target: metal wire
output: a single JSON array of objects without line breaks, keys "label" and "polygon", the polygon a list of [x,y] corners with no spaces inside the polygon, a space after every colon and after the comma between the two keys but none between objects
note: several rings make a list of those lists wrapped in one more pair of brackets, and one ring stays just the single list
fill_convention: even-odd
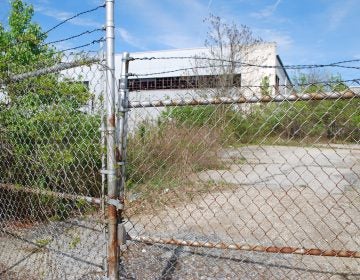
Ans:
[{"label": "metal wire", "polygon": [[94,44],[103,42],[106,40],[103,38],[98,39],[94,40],[89,43],[84,44],[79,46],[69,48],[58,51],[55,53],[63,53],[71,50],[75,50],[89,46],[94,45]]},{"label": "metal wire", "polygon": [[[138,83],[136,89],[129,93],[129,131],[126,168],[128,185],[125,207],[129,237],[123,259],[124,265],[132,275],[146,279],[163,277],[208,279],[329,279],[338,274],[355,277],[360,276],[359,263],[360,244],[355,236],[360,227],[357,217],[359,212],[359,167],[360,131],[358,118],[360,111],[359,79],[320,80],[313,82],[306,81],[297,85],[280,83],[274,86],[276,72],[259,71],[244,77],[241,86],[235,86],[220,75],[215,82],[208,79],[199,79],[187,88],[181,82],[187,82],[186,75],[165,85],[166,74],[180,71],[193,70],[192,79],[199,69],[208,69],[209,65],[168,69],[165,63],[164,71],[151,71],[151,67],[158,69],[159,65],[151,58],[145,58],[144,63],[133,68],[130,61],[130,69],[146,69],[149,73],[129,73],[131,84]],[[263,75],[270,75],[270,84],[261,83]],[[153,75],[164,79],[141,78]],[[333,62],[341,65],[352,61]]]},{"label": "metal wire", "polygon": [[95,28],[97,29],[89,30],[85,31],[76,35],[71,36],[66,38],[53,41],[42,44],[45,45],[51,45],[57,43],[66,41],[76,38],[80,37],[86,34],[90,34],[98,31],[103,31],[106,29],[102,28]]},{"label": "metal wire", "polygon": [[[360,59],[345,60],[341,61],[333,62],[325,64],[309,64],[287,65],[282,66],[278,65],[266,65],[249,63],[237,60],[233,60],[217,58],[208,57],[194,56],[169,56],[167,57],[134,57],[131,59],[135,61],[137,60],[141,61],[143,60],[147,61],[156,60],[174,60],[178,59],[183,60],[183,59],[200,60],[204,60],[221,62],[225,62],[239,65],[243,66],[263,68],[280,68],[296,70],[317,68],[334,67],[353,69],[360,69],[360,66],[349,66],[339,65],[342,64],[354,62],[360,62]],[[210,67],[219,67],[219,64],[214,66],[207,66]],[[183,70],[181,69],[176,71]]]},{"label": "metal wire", "polygon": [[91,9],[81,12],[78,13],[64,20],[52,27],[43,33],[46,34],[47,34],[52,31],[59,27],[65,23],[75,18],[85,14],[93,12],[101,8],[104,8],[105,6],[105,4],[103,4]]},{"label": "metal wire", "polygon": [[0,248],[0,279],[64,279],[90,278],[95,274],[105,278],[106,238],[103,233],[105,218],[103,211],[100,207],[100,203],[117,204],[103,194],[101,169],[102,143],[100,111],[105,79],[102,69],[102,59],[82,55],[73,57],[67,53],[61,57],[68,62],[58,63],[55,55],[52,65],[40,69],[18,64],[17,75],[10,75],[2,87],[0,98],[0,160]]}]

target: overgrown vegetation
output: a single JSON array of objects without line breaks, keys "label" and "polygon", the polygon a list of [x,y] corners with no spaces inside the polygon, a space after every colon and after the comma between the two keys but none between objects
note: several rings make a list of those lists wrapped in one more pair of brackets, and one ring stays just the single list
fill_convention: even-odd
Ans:
[{"label": "overgrown vegetation", "polygon": [[[69,193],[99,196],[100,184],[99,168],[100,164],[100,117],[83,113],[81,109],[91,100],[92,94],[81,84],[61,78],[59,73],[44,75],[19,81],[12,82],[10,78],[17,74],[39,69],[46,66],[51,66],[61,61],[61,54],[57,54],[54,48],[44,44],[47,35],[41,31],[40,26],[32,22],[33,8],[19,0],[15,0],[11,2],[12,7],[7,28],[0,24],[0,78],[4,84],[2,91],[3,96],[0,102],[0,183],[18,185],[19,189],[26,187]],[[71,202],[43,195],[31,195],[20,192],[12,193],[1,189],[0,194],[0,209],[10,209],[8,214],[19,218],[24,217],[36,219],[52,216],[64,218],[71,213],[71,205],[76,208]]]},{"label": "overgrown vegetation", "polygon": [[[33,8],[18,0],[13,0],[8,29],[0,24],[0,79],[5,85],[1,90],[7,98],[0,100],[0,184],[10,184],[18,186],[18,192],[0,190],[1,218],[11,217],[35,219],[53,217],[49,220],[65,219],[75,208],[84,214],[90,207],[85,201],[71,201],[43,195],[26,194],[20,190],[24,187],[99,197],[101,180],[99,170],[101,166],[100,120],[98,116],[83,113],[81,109],[91,100],[92,94],[81,84],[61,78],[59,74],[50,74],[15,82],[10,82],[10,76],[47,66],[51,66],[61,61],[61,56],[52,48],[43,44],[46,36],[38,25],[32,23]],[[228,145],[263,143],[270,139],[301,142],[313,139],[331,141],[358,142],[360,138],[360,99],[353,100],[319,101],[256,105],[248,106],[244,109],[239,105],[225,105],[189,106],[169,108],[162,113],[157,123],[144,122],[129,136],[127,174],[127,186],[130,190],[154,197],[157,193],[184,186],[184,178],[192,176],[197,171],[222,168],[217,152]],[[340,82],[341,77],[332,77],[333,82],[326,86],[320,83],[310,84],[308,76],[299,76],[298,94],[307,93],[348,90],[347,86]],[[226,26],[227,36],[234,37],[234,46],[244,38],[256,43],[246,27],[241,34],[231,32],[231,28]],[[260,88],[260,95],[267,96],[271,93],[268,76],[263,78]],[[222,29],[222,25],[218,18],[213,18],[213,27]],[[239,51],[235,49],[230,58],[234,60]],[[233,64],[224,73],[234,71]],[[213,38],[215,45],[224,43]],[[225,93],[221,89],[215,96]]]},{"label": "overgrown vegetation", "polygon": [[[129,142],[129,158],[128,181],[131,191],[137,195],[130,207],[135,211],[140,209],[176,203],[177,198],[185,199],[176,189],[183,188],[190,192],[200,192],[212,183],[199,181],[195,173],[203,170],[227,168],[218,156],[221,149],[231,146],[260,144],[297,145],[304,145],[316,143],[358,143],[360,136],[360,99],[350,100],[331,100],[270,103],[247,105],[215,105],[167,107],[161,114],[157,122],[143,122],[132,135]],[[327,85],[321,84],[309,84],[305,80],[297,89],[297,94],[308,94],[350,90],[345,84],[333,82]],[[268,78],[264,78],[259,92],[263,97],[271,94]]]},{"label": "overgrown vegetation", "polygon": [[237,106],[227,106],[227,110],[219,106],[189,107],[191,106],[173,108],[166,111],[165,117],[175,120],[179,123],[191,127],[200,127],[206,124],[210,126],[215,126],[219,132],[219,136],[223,145],[266,143],[277,139],[279,143],[290,140],[295,140],[299,142],[306,142],[310,139],[318,139],[318,141],[347,142],[352,142],[357,143],[360,138],[360,99],[352,99],[354,100],[320,101],[304,101],[291,103],[285,102],[281,104],[267,104],[263,106],[254,105],[245,113],[239,110]]},{"label": "overgrown vegetation", "polygon": [[139,183],[150,182],[153,186],[161,188],[162,181],[176,180],[192,173],[191,172],[215,168],[219,166],[219,161],[216,155],[221,146],[219,133],[216,129],[212,129],[210,125],[192,127],[188,125],[170,122],[165,122],[158,125],[153,125],[149,123],[143,123],[135,134],[131,135],[129,140],[128,183],[130,189],[133,183]]}]

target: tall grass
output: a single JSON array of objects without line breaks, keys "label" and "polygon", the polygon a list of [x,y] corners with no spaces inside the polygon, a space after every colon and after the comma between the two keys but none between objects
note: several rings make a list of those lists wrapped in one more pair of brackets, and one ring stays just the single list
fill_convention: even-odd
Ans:
[{"label": "tall grass", "polygon": [[217,156],[217,151],[221,148],[219,134],[218,130],[209,126],[193,127],[173,122],[165,122],[158,126],[144,123],[140,126],[137,132],[130,136],[129,141],[127,178],[130,186],[135,183],[143,183],[149,180],[166,181],[188,175],[194,172],[207,169],[216,168],[219,164],[219,160]]}]

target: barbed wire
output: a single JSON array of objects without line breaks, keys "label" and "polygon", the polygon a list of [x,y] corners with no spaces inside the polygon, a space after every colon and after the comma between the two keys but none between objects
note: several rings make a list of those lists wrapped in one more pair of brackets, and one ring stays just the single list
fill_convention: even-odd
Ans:
[{"label": "barbed wire", "polygon": [[[308,69],[314,68],[335,67],[360,70],[360,66],[352,66],[340,65],[342,64],[356,62],[360,62],[360,59],[355,59],[339,61],[325,64],[309,64],[287,65],[266,65],[256,64],[244,62],[237,60],[232,60],[217,58],[206,57],[194,56],[172,56],[168,57],[131,57],[130,60],[133,61],[140,60],[138,61],[149,60],[147,61],[154,60],[164,60],[183,59],[204,60],[222,62],[231,63],[231,65],[236,64],[239,64],[243,66],[263,68],[272,68],[289,69],[293,70]],[[208,66],[211,67],[219,67],[218,65],[216,66]],[[182,69],[176,70],[181,71]],[[223,64],[219,66],[224,66]],[[175,71],[174,69],[170,71]]]},{"label": "barbed wire", "polygon": [[86,47],[97,43],[103,42],[106,40],[103,38],[98,39],[94,40],[89,43],[81,45],[74,47],[69,48],[58,51],[55,53],[62,53],[72,50],[74,50]]},{"label": "barbed wire", "polygon": [[[346,85],[348,83],[353,83],[358,85],[359,87],[360,85],[360,78],[354,78],[356,79],[337,80],[326,80],[310,82],[303,83],[299,82],[290,84],[281,84],[277,86],[280,87],[286,87],[290,88],[296,86],[304,87],[316,85],[338,85],[342,84]],[[256,87],[261,88],[264,86],[260,85],[241,85],[241,87],[246,87],[244,88],[250,87]],[[270,85],[270,87],[277,87],[274,85]]]},{"label": "barbed wire", "polygon": [[207,66],[187,67],[174,69],[175,70],[171,70],[156,72],[142,74],[134,73],[128,73],[128,76],[144,77],[148,76],[166,74],[173,73],[181,71],[184,71],[198,69],[202,69],[219,67],[222,65],[215,65],[217,66],[212,65],[208,65],[209,66]]},{"label": "barbed wire", "polygon": [[[326,80],[310,82],[303,83],[299,82],[297,82],[289,84],[280,84],[276,86],[281,87],[285,87],[289,88],[302,86],[323,85],[339,84],[338,85],[342,84],[346,85],[348,83],[353,83],[360,87],[360,78],[354,78],[354,79],[334,80]],[[253,85],[249,84],[251,85],[242,85],[237,87],[248,88],[261,88],[264,86],[260,85]],[[130,73],[129,72],[128,77],[135,77],[135,79],[140,79],[141,75],[134,73]],[[277,87],[274,85],[270,85],[270,87]],[[142,90],[137,90],[135,91],[139,92]]]},{"label": "barbed wire", "polygon": [[65,19],[59,23],[49,29],[42,34],[47,34],[60,26],[69,21],[84,14],[93,12],[101,8],[103,8],[107,5],[103,4],[94,8],[81,12],[78,13],[70,17]]},{"label": "barbed wire", "polygon": [[102,28],[95,28],[97,29],[89,30],[85,31],[76,35],[71,36],[66,38],[53,41],[42,44],[44,46],[49,45],[66,41],[76,38],[80,37],[86,34],[90,34],[99,31],[103,31],[106,29]]}]

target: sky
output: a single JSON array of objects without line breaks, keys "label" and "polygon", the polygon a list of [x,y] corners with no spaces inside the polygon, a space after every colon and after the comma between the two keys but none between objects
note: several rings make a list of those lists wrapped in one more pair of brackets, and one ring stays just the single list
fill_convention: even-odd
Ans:
[{"label": "sky", "polygon": [[[209,25],[203,20],[211,14],[221,17],[224,22],[229,23],[244,24],[250,27],[256,35],[267,41],[276,42],[278,47],[278,52],[284,64],[322,64],[351,59],[360,59],[360,31],[359,24],[360,0],[204,0],[115,0],[116,52],[126,51],[131,52],[180,48],[203,47]],[[47,30],[61,21],[75,14],[95,7],[102,4],[102,0],[52,0],[26,0],[35,7],[35,15],[34,20],[42,26],[43,30]],[[83,15],[50,32],[47,42],[61,39],[87,31],[103,27],[105,20],[105,8]],[[102,32],[97,31],[72,40],[57,43],[57,49],[65,49],[89,43],[104,36]],[[340,73],[344,79],[360,78],[359,70],[344,70],[332,68],[328,71],[335,71]],[[9,0],[0,0],[0,19],[2,23],[6,22],[9,9]],[[93,50],[99,49],[97,44],[87,47]]]}]

